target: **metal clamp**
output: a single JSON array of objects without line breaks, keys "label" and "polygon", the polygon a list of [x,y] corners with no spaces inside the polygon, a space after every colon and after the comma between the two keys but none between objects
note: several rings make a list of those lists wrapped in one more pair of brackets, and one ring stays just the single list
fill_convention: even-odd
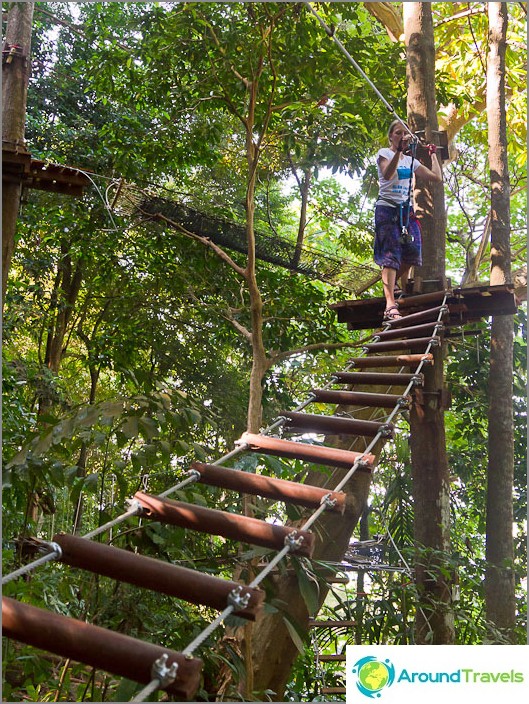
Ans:
[{"label": "metal clamp", "polygon": [[409,398],[405,396],[401,396],[398,400],[396,405],[400,408],[408,408],[409,406]]},{"label": "metal clamp", "polygon": [[412,376],[411,380],[414,386],[421,386],[423,382],[423,378],[422,375],[418,374]]},{"label": "metal clamp", "polygon": [[393,434],[393,426],[389,424],[385,424],[380,426],[379,431],[382,437],[391,437]]},{"label": "metal clamp", "polygon": [[329,493],[322,497],[320,504],[325,506],[326,508],[331,509],[335,508],[337,504],[337,500],[334,498],[332,498],[332,493]]},{"label": "metal clamp", "polygon": [[129,498],[131,499],[126,499],[126,503],[128,507],[128,511],[126,512],[133,512],[136,514],[141,514],[143,511],[143,507],[139,500],[134,498]]},{"label": "metal clamp", "polygon": [[292,550],[296,550],[302,547],[304,541],[304,537],[297,532],[299,531],[294,530],[286,536],[284,542],[286,547],[287,546]]},{"label": "metal clamp", "polygon": [[438,347],[440,346],[440,342],[439,338],[435,337],[431,338],[428,342],[432,347]]},{"label": "metal clamp", "polygon": [[241,584],[230,592],[227,599],[228,605],[233,607],[235,612],[243,610],[248,606],[251,596],[250,592],[243,593],[243,588]]},{"label": "metal clamp", "polygon": [[57,543],[52,541],[46,544],[51,550],[49,551],[55,553],[57,559],[59,560],[62,558],[63,552],[61,546]]},{"label": "metal clamp", "polygon": [[168,658],[168,654],[164,653],[154,662],[151,668],[151,675],[153,679],[157,679],[160,683],[160,687],[164,688],[173,683],[176,678],[178,667],[178,662],[173,662],[169,669],[166,665]]},{"label": "metal clamp", "polygon": [[197,481],[200,480],[200,479],[202,475],[195,469],[191,469],[185,474],[190,478],[192,478]]}]

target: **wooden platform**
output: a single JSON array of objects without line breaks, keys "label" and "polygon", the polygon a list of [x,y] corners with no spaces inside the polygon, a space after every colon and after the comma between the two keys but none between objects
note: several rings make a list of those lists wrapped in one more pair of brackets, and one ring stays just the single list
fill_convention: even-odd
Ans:
[{"label": "wooden platform", "polygon": [[24,146],[2,143],[2,180],[9,182],[22,182],[22,186],[33,189],[42,190],[74,196],[81,196],[86,188],[90,183],[90,179],[84,172],[72,167],[60,164],[56,164],[33,158]]},{"label": "wooden platform", "polygon": [[[441,303],[445,293],[447,294],[448,317],[444,323],[450,326],[457,326],[479,321],[492,315],[514,315],[517,310],[513,283],[499,286],[480,286],[469,288],[458,288],[442,290],[426,294],[406,295],[398,301],[401,313],[405,316],[422,311],[436,303]],[[337,313],[338,321],[346,323],[350,330],[373,329],[381,327],[385,305],[385,299],[381,297],[362,300],[345,300],[329,306]]]}]

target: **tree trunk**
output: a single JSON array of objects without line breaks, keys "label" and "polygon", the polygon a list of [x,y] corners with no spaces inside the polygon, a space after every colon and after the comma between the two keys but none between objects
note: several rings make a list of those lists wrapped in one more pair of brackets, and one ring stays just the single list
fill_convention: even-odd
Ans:
[{"label": "tree trunk", "polygon": [[[3,61],[2,72],[2,141],[8,148],[25,152],[25,120],[28,84],[30,72],[31,32],[34,8],[34,2],[15,2],[9,7],[4,49],[14,52]],[[22,188],[21,181],[4,181],[2,189],[2,309],[4,304],[9,270],[15,246],[15,235]]]},{"label": "tree trunk", "polygon": [[[488,479],[487,492],[485,600],[487,619],[510,640],[514,642],[515,606],[515,588],[513,567],[513,482],[514,460],[513,417],[512,399],[513,395],[512,371],[513,365],[513,316],[492,316],[489,391]],[[507,136],[505,102],[505,63],[507,20],[507,3],[490,2],[488,6],[489,28],[489,50],[487,70],[487,102],[489,159],[491,186],[491,285],[511,283],[510,220],[510,190],[507,154]]]},{"label": "tree trunk", "polygon": [[[443,569],[443,556],[449,553],[449,476],[445,436],[443,408],[443,349],[434,348],[434,365],[426,366],[422,405],[415,402],[410,414],[411,436],[410,440],[414,506],[414,533],[417,549],[416,579],[419,595],[417,607],[415,639],[417,643],[444,644],[453,643],[455,635],[451,602],[451,587]],[[405,37],[407,50],[408,120],[412,131],[425,130],[426,142],[430,141],[431,131],[437,129],[435,86],[435,57],[431,8],[430,3],[403,3]],[[442,286],[445,280],[445,241],[446,219],[442,184],[422,183],[418,179],[415,197],[415,203],[423,234],[423,265],[418,271],[423,279],[437,279]]]}]

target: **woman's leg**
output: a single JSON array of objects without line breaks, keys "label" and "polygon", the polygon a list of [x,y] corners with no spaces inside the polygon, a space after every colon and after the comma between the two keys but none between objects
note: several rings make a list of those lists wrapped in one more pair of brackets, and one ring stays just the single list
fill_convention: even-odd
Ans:
[{"label": "woman's leg", "polygon": [[381,277],[383,286],[384,295],[386,299],[386,310],[393,306],[397,306],[394,295],[394,291],[397,274],[397,270],[389,267],[382,267]]},{"label": "woman's leg", "polygon": [[410,276],[410,271],[413,267],[411,265],[403,263],[400,268],[396,274],[396,278],[400,278],[400,283],[402,291],[406,292],[408,283]]}]

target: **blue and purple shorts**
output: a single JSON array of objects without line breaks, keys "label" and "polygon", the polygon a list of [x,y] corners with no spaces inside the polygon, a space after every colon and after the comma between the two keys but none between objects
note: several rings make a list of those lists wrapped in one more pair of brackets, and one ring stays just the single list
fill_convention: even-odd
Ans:
[{"label": "blue and purple shorts", "polygon": [[[374,260],[377,265],[399,270],[402,264],[410,266],[420,266],[422,262],[422,241],[420,224],[412,208],[410,210],[408,219],[406,212],[406,206],[404,206],[402,214],[399,214],[399,207],[394,207],[378,204],[375,208],[375,227]],[[408,235],[405,239],[401,237],[402,224],[406,224]]]}]

